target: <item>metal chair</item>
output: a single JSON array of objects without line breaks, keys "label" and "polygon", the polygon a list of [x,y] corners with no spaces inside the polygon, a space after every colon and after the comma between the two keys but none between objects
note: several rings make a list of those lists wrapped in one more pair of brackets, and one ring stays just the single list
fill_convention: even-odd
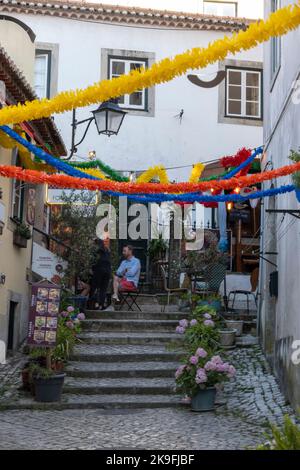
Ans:
[{"label": "metal chair", "polygon": [[228,304],[230,301],[232,295],[233,299],[231,308],[234,309],[235,299],[236,301],[236,295],[241,295],[246,296],[247,302],[247,313],[249,316],[250,310],[249,298],[253,297],[257,309],[258,305],[257,301],[258,295],[258,289],[257,291],[259,272],[259,268],[255,268],[252,272],[250,278],[251,287],[251,291],[244,290],[240,290],[230,291],[229,295],[228,296]]},{"label": "metal chair", "polygon": [[120,298],[120,302],[119,306],[121,310],[124,305],[127,305],[129,311],[133,311],[135,309],[133,308],[135,305],[140,312],[142,311],[140,307],[137,302],[137,299],[140,293],[138,288],[130,290],[124,290],[120,289],[119,292]]},{"label": "metal chair", "polygon": [[164,313],[167,305],[169,308],[170,302],[170,298],[173,293],[175,294],[178,293],[184,293],[188,292],[188,289],[186,288],[169,288],[168,285],[168,280],[166,272],[163,266],[160,266],[161,271],[163,280],[164,289],[167,293],[167,303],[168,304],[164,305],[163,311]]}]

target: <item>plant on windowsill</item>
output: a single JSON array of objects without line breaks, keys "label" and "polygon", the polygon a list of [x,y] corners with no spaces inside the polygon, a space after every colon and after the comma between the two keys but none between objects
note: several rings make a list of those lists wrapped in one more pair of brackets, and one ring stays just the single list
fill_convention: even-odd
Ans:
[{"label": "plant on windowsill", "polygon": [[[297,199],[300,203],[300,172],[297,172],[293,174],[292,179],[295,186],[295,191]],[[297,152],[293,150],[291,150],[289,159],[290,158],[293,162],[297,163],[300,162],[300,150]]]},{"label": "plant on windowsill", "polygon": [[27,248],[27,241],[31,239],[31,232],[29,226],[23,223],[19,223],[14,231],[13,236],[13,244],[21,248]]}]

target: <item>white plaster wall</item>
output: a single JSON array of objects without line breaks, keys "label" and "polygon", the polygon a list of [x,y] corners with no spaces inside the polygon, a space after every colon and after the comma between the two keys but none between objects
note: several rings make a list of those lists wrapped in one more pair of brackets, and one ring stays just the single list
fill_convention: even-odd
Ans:
[{"label": "white plaster wall", "polygon": [[[277,373],[289,398],[295,406],[300,406],[300,368],[291,364],[291,345],[294,340],[300,340],[300,312],[299,308],[300,290],[300,221],[287,214],[284,221],[281,225],[282,214],[277,214],[276,219],[277,259],[279,275],[279,294],[275,309],[275,333],[274,362]],[[265,44],[265,112],[264,139],[267,144],[267,155],[265,161],[271,160],[275,169],[291,163],[288,158],[290,150],[300,148],[300,104],[293,104],[293,83],[296,78],[300,79],[300,57],[298,52],[300,41],[300,31],[299,29],[282,38],[282,54],[281,67],[274,85],[271,90],[270,63],[270,44]],[[294,193],[276,197],[276,209],[295,209],[300,210],[300,205],[297,201]],[[269,300],[268,293],[268,279],[262,277],[263,295],[264,305],[262,310],[263,326],[268,319],[266,315]],[[278,186],[285,184],[291,184],[291,177],[288,176],[277,180],[274,184]],[[269,230],[265,225],[265,238],[267,242],[271,235]],[[282,6],[294,2],[283,0]],[[270,2],[266,2],[266,14],[268,13]],[[262,273],[265,273],[267,269],[265,265]]]},{"label": "white plaster wall", "polygon": [[[147,117],[127,115],[118,136],[109,138],[97,135],[94,125],[90,128],[88,135],[77,154],[86,158],[89,150],[96,150],[97,157],[119,170],[141,170],[155,164],[161,163],[168,167],[192,164],[198,161],[205,161],[227,154],[233,154],[242,146],[256,147],[262,143],[262,127],[218,124],[218,88],[205,90],[191,84],[186,77],[180,77],[166,84],[155,87],[155,117]],[[111,25],[58,18],[27,15],[15,15],[34,29],[37,42],[59,43],[58,91],[85,87],[99,80],[101,69],[101,48],[134,50],[154,52],[157,61],[165,57],[172,56],[194,46],[207,46],[209,42],[224,35],[216,32],[169,30]],[[71,112],[55,117],[68,148],[70,146],[71,130]],[[256,48],[246,53],[236,55],[237,59],[258,61],[262,60],[262,48]],[[170,178],[180,180],[187,179],[191,169],[169,172]],[[89,117],[89,109],[78,110],[78,119]],[[214,64],[200,73],[211,73],[218,70],[218,65]],[[184,108],[184,115],[181,126],[178,118],[173,117]]]}]

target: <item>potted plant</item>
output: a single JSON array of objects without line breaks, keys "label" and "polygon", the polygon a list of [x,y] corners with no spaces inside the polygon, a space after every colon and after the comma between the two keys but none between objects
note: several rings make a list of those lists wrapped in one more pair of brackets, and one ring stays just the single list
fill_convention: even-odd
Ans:
[{"label": "potted plant", "polygon": [[13,244],[21,248],[26,248],[27,246],[27,241],[32,238],[31,237],[31,232],[29,226],[23,223],[22,223],[18,225],[17,226],[13,234]]},{"label": "potted plant", "polygon": [[45,403],[48,402],[59,402],[61,399],[62,389],[64,381],[65,373],[57,373],[50,367],[45,368],[33,363],[31,366],[31,373],[34,385],[35,395],[36,401]]},{"label": "potted plant", "polygon": [[191,297],[190,293],[183,293],[180,299],[179,308],[180,311],[189,311],[191,306]]},{"label": "potted plant", "polygon": [[244,321],[242,320],[237,320],[231,319],[233,320],[226,320],[226,324],[227,328],[231,330],[235,330],[236,333],[235,336],[238,337],[242,336],[243,332]]},{"label": "potted plant", "polygon": [[[300,172],[297,172],[293,174],[292,179],[295,186],[295,191],[297,199],[300,203]],[[300,153],[293,150],[291,150],[289,159],[290,158],[294,163],[300,162]]]},{"label": "potted plant", "polygon": [[200,298],[200,299],[197,304],[199,306],[207,306],[212,308],[216,311],[218,312],[221,310],[222,306],[222,297],[219,295],[217,294],[213,294],[208,296]]},{"label": "potted plant", "polygon": [[215,350],[219,345],[220,338],[219,331],[217,327],[217,321],[216,312],[210,309],[210,313],[206,312],[200,308],[200,313],[197,308],[193,313],[191,320],[184,319],[180,321],[176,331],[177,334],[184,335],[183,344],[186,350],[190,353],[196,349],[200,344],[204,347],[210,350]]},{"label": "potted plant", "polygon": [[196,350],[195,354],[187,358],[186,362],[177,369],[175,376],[177,390],[187,396],[191,397],[191,410],[198,412],[210,411],[214,410],[217,386],[234,377],[236,372],[234,367],[231,364],[224,362],[220,356],[210,354],[208,351],[201,347]]},{"label": "potted plant", "polygon": [[220,345],[225,349],[230,349],[235,348],[236,338],[236,329],[230,328],[223,328],[219,330],[220,338]]}]

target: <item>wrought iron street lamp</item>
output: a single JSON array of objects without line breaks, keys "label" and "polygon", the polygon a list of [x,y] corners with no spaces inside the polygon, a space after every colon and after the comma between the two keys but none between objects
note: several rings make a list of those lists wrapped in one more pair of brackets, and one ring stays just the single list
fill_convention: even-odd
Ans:
[{"label": "wrought iron street lamp", "polygon": [[[110,101],[104,102],[100,105],[98,109],[92,111],[93,116],[89,118],[79,121],[76,120],[76,109],[73,110],[72,129],[71,151],[70,155],[66,160],[70,160],[77,151],[79,146],[84,140],[91,124],[94,120],[99,135],[103,134],[108,136],[117,135],[123,122],[125,116],[127,112],[121,109],[118,104],[118,100],[112,100]],[[80,141],[76,143],[75,141],[77,126],[87,123],[86,128],[82,137]]]}]

